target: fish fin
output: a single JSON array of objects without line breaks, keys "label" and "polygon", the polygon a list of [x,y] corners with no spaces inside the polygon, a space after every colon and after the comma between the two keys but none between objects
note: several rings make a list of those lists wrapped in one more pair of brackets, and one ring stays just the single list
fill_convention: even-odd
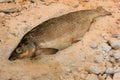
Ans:
[{"label": "fish fin", "polygon": [[47,55],[51,55],[54,54],[59,51],[58,49],[50,48],[43,48],[41,49],[43,53],[43,54]]},{"label": "fish fin", "polygon": [[53,48],[40,48],[40,49],[36,51],[35,56],[40,55],[50,55],[54,54],[60,50]]}]

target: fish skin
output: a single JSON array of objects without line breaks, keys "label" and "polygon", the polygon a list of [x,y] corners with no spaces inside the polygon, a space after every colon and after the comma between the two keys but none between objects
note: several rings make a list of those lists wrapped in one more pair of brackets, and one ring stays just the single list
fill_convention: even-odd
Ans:
[{"label": "fish skin", "polygon": [[[49,52],[51,52],[50,54],[53,54],[60,50],[62,50],[68,47],[74,43],[79,41],[89,29],[92,22],[95,18],[102,16],[111,15],[111,13],[105,10],[101,7],[98,7],[98,8],[90,10],[82,10],[74,12],[69,13],[61,16],[50,19],[37,26],[27,33],[23,38],[16,48],[11,54],[9,58],[9,60],[13,60],[23,58],[36,56],[34,55],[39,54],[45,54],[44,52],[46,51],[49,55]],[[16,51],[17,47],[18,48],[21,47],[23,52],[19,54]],[[21,55],[26,55],[22,57],[21,56]],[[33,45],[28,45],[31,44]],[[26,47],[26,51],[25,49]]]}]

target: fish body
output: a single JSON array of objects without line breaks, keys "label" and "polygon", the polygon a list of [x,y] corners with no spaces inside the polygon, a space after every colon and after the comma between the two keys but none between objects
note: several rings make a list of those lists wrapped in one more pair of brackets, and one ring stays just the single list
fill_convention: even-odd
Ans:
[{"label": "fish body", "polygon": [[50,19],[37,26],[30,31],[26,34],[18,45],[15,49],[11,54],[9,58],[9,60],[14,60],[20,58],[32,57],[36,55],[37,54],[53,54],[60,50],[62,50],[68,47],[74,43],[80,40],[89,29],[92,22],[96,17],[105,16],[111,14],[111,13],[105,10],[101,7],[98,7],[98,8],[90,10],[84,10],[73,12],[57,17]]}]

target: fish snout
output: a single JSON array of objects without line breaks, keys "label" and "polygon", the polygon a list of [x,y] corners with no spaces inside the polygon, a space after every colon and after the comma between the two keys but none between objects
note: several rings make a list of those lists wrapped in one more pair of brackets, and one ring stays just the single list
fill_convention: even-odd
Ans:
[{"label": "fish snout", "polygon": [[11,55],[8,59],[8,60],[13,61],[17,59],[17,57]]}]

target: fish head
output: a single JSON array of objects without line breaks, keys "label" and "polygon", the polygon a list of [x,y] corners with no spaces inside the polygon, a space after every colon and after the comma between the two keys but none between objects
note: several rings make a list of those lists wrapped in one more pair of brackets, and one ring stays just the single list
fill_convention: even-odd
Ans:
[{"label": "fish head", "polygon": [[35,45],[32,43],[27,43],[23,44],[25,43],[20,43],[13,51],[10,56],[9,59],[11,61],[18,59],[29,58],[33,56],[35,52]]}]

